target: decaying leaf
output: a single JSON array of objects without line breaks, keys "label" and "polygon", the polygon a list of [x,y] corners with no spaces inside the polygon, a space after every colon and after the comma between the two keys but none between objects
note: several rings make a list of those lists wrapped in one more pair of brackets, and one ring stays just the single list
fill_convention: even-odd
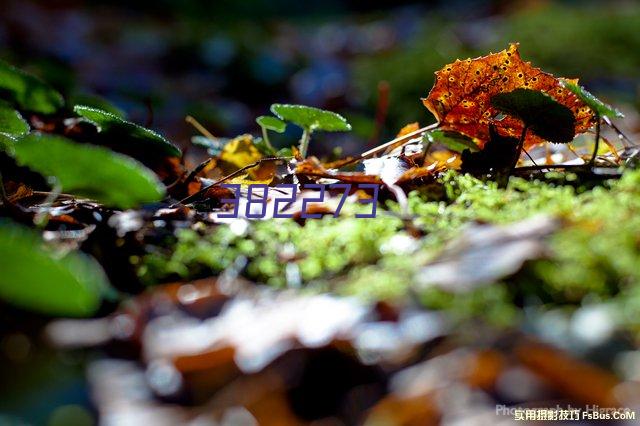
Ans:
[{"label": "decaying leaf", "polygon": [[[427,98],[423,99],[423,103],[438,120],[441,128],[445,130],[453,130],[474,138],[482,148],[489,139],[489,125],[494,125],[501,136],[519,137],[523,129],[523,124],[520,119],[513,117],[501,117],[498,110],[491,104],[491,98],[498,94],[513,91],[520,88],[543,92],[559,103],[570,109],[575,119],[575,133],[583,133],[591,127],[594,118],[592,110],[572,92],[562,86],[560,80],[522,60],[519,54],[517,44],[511,44],[506,50],[486,56],[462,61],[458,60],[436,72],[436,82]],[[529,133],[524,143],[525,148],[544,141],[540,136]]]},{"label": "decaying leaf", "polygon": [[[255,144],[251,135],[246,134],[237,137],[226,144],[223,148],[218,159],[218,164],[224,175],[230,174],[242,168],[255,163],[262,159],[263,155]],[[266,161],[248,170],[244,177],[239,176],[233,181],[236,183],[270,183],[275,175],[276,165],[274,161]]]},{"label": "decaying leaf", "polygon": [[401,137],[416,131],[420,129],[420,126],[418,122],[413,122],[403,126],[397,134],[396,137],[397,138]]},{"label": "decaying leaf", "polygon": [[495,282],[504,277],[517,272],[525,261],[541,256],[546,249],[541,240],[557,228],[557,221],[545,216],[539,216],[506,226],[486,225],[472,225],[457,239],[452,241],[437,259],[422,269],[417,280],[426,286],[435,285],[452,292],[467,291],[478,285]]}]

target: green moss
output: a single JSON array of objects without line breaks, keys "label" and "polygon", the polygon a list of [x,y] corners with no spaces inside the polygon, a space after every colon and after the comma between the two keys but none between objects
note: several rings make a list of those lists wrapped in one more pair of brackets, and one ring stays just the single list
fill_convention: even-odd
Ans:
[{"label": "green moss", "polygon": [[[501,188],[494,182],[448,172],[438,180],[439,189],[409,193],[409,209],[415,224],[425,235],[417,239],[409,236],[401,220],[381,208],[376,219],[356,219],[353,215],[357,207],[350,205],[345,216],[310,220],[303,226],[289,220],[256,221],[249,224],[245,232],[237,234],[229,226],[217,226],[205,232],[179,231],[175,245],[146,256],[139,273],[148,284],[179,277],[187,278],[220,273],[242,257],[248,261],[241,273],[252,280],[278,287],[301,285],[310,291],[329,291],[370,300],[417,300],[428,308],[445,310],[455,319],[480,317],[493,324],[508,324],[519,317],[518,308],[532,300],[540,304],[577,305],[585,298],[603,300],[616,304],[631,328],[640,308],[640,171],[629,171],[619,180],[601,182],[596,185],[574,175],[547,174],[544,178],[530,181],[512,177],[507,188]],[[462,227],[471,222],[507,224],[539,214],[557,216],[563,225],[549,240],[548,258],[528,263],[523,271],[501,283],[490,283],[467,293],[450,293],[441,289],[420,289],[414,281],[420,267],[435,257],[446,243],[460,234]],[[389,210],[398,210],[392,202]]]}]

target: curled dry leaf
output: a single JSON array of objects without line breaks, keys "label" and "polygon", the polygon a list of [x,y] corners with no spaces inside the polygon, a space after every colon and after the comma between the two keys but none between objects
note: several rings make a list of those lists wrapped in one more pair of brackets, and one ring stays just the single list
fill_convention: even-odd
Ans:
[{"label": "curled dry leaf", "polygon": [[[506,50],[475,59],[457,60],[436,72],[436,81],[427,98],[423,98],[423,103],[438,120],[442,129],[456,131],[475,139],[481,147],[489,140],[489,126],[494,125],[501,136],[519,137],[523,129],[523,123],[515,117],[502,117],[499,112],[491,103],[491,98],[500,93],[509,92],[521,88],[539,91],[551,96],[554,100],[570,109],[575,118],[575,134],[586,132],[593,123],[594,115],[590,108],[572,92],[564,87],[559,79],[550,74],[532,66],[530,62],[523,61],[518,52],[518,44],[511,44]],[[545,141],[537,135],[531,133],[526,135],[525,148]]]}]

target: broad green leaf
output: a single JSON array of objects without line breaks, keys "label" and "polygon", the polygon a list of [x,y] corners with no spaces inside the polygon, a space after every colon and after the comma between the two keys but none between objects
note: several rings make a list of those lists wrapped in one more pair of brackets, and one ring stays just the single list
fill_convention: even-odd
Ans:
[{"label": "broad green leaf", "polygon": [[282,120],[291,122],[305,129],[313,130],[332,131],[350,131],[351,127],[348,123],[345,118],[338,114],[316,108],[301,105],[279,104],[272,104],[271,111]]},{"label": "broad green leaf", "polygon": [[13,156],[14,152],[14,146],[15,140],[12,136],[2,133],[0,133],[0,152],[5,152],[9,154],[11,156]]},{"label": "broad green leaf", "polygon": [[439,130],[434,130],[424,134],[430,143],[439,143],[444,145],[452,151],[461,152],[465,150],[469,150],[473,152],[479,151],[479,147],[475,144],[471,138],[456,132]]},{"label": "broad green leaf", "polygon": [[86,316],[95,313],[100,304],[102,294],[109,288],[109,283],[102,269],[96,261],[84,255],[73,252],[61,257],[44,247],[41,239],[32,231],[19,225],[0,220],[0,285],[0,299],[22,308],[50,315],[65,316]]},{"label": "broad green leaf", "polygon": [[492,97],[491,102],[494,107],[503,112],[521,119],[528,128],[543,139],[557,143],[566,143],[572,141],[575,135],[575,118],[572,111],[549,96],[539,91],[519,88],[511,92],[501,93]]},{"label": "broad green leaf", "polygon": [[560,84],[573,93],[585,104],[593,111],[597,113],[602,117],[615,118],[622,118],[625,116],[619,110],[601,101],[591,93],[587,91],[584,87],[577,84],[572,81],[564,79],[560,79]]},{"label": "broad green leaf", "polygon": [[103,97],[91,94],[81,93],[77,93],[68,98],[68,103],[72,105],[79,105],[94,108],[108,112],[122,119],[126,119],[126,113],[121,109],[113,104]]},{"label": "broad green leaf", "polygon": [[262,127],[275,132],[279,133],[283,133],[286,129],[286,123],[279,119],[275,117],[271,116],[261,116],[256,119],[257,124],[258,124]]},{"label": "broad green leaf", "polygon": [[126,139],[130,138],[138,142],[150,144],[149,149],[160,149],[166,154],[170,156],[180,157],[182,155],[180,149],[158,133],[131,122],[125,120],[109,112],[95,108],[81,105],[74,106],[74,112],[95,125],[100,132],[104,132],[111,133],[115,139],[121,138]]},{"label": "broad green leaf", "polygon": [[20,109],[45,114],[52,114],[64,106],[64,101],[62,96],[47,84],[38,78],[14,67],[0,60],[0,97],[18,106]]},{"label": "broad green leaf", "polygon": [[0,101],[0,133],[12,136],[21,136],[29,132],[30,128],[27,122],[22,117],[19,112],[12,108],[8,103]]},{"label": "broad green leaf", "polygon": [[49,135],[31,134],[20,139],[14,144],[15,156],[18,163],[57,181],[65,192],[94,199],[109,206],[123,208],[132,208],[144,203],[159,201],[163,198],[165,189],[154,173],[133,159],[98,146],[76,143],[62,137]]}]

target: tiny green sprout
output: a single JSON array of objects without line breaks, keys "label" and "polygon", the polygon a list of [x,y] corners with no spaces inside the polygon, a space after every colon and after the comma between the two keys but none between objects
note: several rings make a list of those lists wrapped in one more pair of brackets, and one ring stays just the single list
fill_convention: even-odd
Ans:
[{"label": "tiny green sprout", "polygon": [[351,126],[344,117],[336,113],[316,108],[301,105],[281,104],[273,104],[270,109],[278,118],[292,123],[302,128],[303,132],[300,141],[300,155],[304,158],[307,154],[309,142],[312,133],[317,130],[330,132],[343,131],[351,131]]},{"label": "tiny green sprout", "polygon": [[270,116],[261,116],[256,119],[256,123],[261,127],[262,134],[262,138],[268,149],[274,152],[276,152],[275,148],[272,146],[268,137],[268,130],[270,130],[279,133],[283,133],[286,129],[286,123],[278,118]]}]

